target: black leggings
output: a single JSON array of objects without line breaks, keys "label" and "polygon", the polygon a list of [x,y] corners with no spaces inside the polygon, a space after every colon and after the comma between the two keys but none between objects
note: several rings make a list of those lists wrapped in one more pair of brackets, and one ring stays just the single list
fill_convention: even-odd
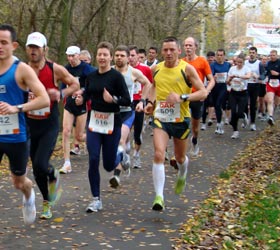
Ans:
[{"label": "black leggings", "polygon": [[[249,99],[250,115],[250,119],[251,123],[255,123],[256,114],[257,108],[257,100],[259,95],[260,89],[260,84],[258,83],[248,83],[248,95]],[[245,110],[246,114],[248,114],[248,106],[247,104]]]},{"label": "black leggings", "polygon": [[248,95],[247,92],[247,90],[243,91],[235,91],[231,90],[229,98],[230,99],[231,111],[231,120],[230,124],[232,125],[234,131],[238,131],[238,122],[239,118],[244,118],[245,106],[246,108]]}]

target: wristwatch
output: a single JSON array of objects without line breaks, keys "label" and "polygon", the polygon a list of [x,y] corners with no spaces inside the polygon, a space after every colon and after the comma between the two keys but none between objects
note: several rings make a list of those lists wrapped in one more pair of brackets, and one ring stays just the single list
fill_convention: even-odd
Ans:
[{"label": "wristwatch", "polygon": [[180,94],[180,99],[184,101],[184,102],[188,100],[189,96],[188,94],[182,94],[181,96]]},{"label": "wristwatch", "polygon": [[16,106],[18,110],[18,112],[23,112],[23,105],[21,104]]}]

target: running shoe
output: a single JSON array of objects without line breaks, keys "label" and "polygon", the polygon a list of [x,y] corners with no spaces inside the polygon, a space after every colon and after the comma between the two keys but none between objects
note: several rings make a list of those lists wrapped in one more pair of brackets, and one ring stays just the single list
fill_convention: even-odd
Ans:
[{"label": "running shoe", "polygon": [[141,167],[141,161],[140,156],[134,156],[133,159],[133,168],[136,169],[140,169]]},{"label": "running shoe", "polygon": [[208,126],[211,126],[213,124],[213,120],[212,119],[208,119]]},{"label": "running shoe", "polygon": [[232,139],[236,139],[239,138],[239,131],[234,131],[231,137]]},{"label": "running shoe", "polygon": [[180,177],[178,176],[175,186],[175,194],[179,195],[180,194],[185,190],[186,184],[186,177]]},{"label": "running shoe", "polygon": [[176,158],[175,160],[175,156],[173,156],[170,160],[170,164],[173,168],[174,167],[175,170],[178,170],[179,169],[177,163]]},{"label": "running shoe", "polygon": [[268,124],[271,126],[275,125],[275,124],[274,120],[272,116],[269,116],[267,120]]},{"label": "running shoe", "polygon": [[229,119],[227,118],[225,118],[224,123],[225,125],[229,125]]},{"label": "running shoe", "polygon": [[129,169],[131,164],[130,157],[130,155],[124,152],[123,153],[123,158],[121,162],[121,164],[124,171],[125,169],[125,171]]},{"label": "running shoe", "polygon": [[199,147],[197,142],[197,144],[193,144],[191,141],[191,146],[190,155],[193,157],[197,157],[199,153]]},{"label": "running shoe", "polygon": [[36,218],[36,214],[35,197],[35,193],[33,187],[31,190],[31,194],[29,199],[27,202],[25,196],[23,196],[23,206],[22,208],[24,223],[28,225],[33,224]]},{"label": "running shoe", "polygon": [[252,131],[256,131],[256,126],[253,122],[250,126],[250,130]]},{"label": "running shoe", "polygon": [[216,131],[215,129],[215,134],[223,135],[224,133],[224,131],[222,127],[222,124],[217,124]]},{"label": "running shoe", "polygon": [[49,183],[49,200],[52,205],[53,205],[60,199],[62,191],[60,184],[60,174],[58,170],[56,169],[54,170],[55,180]]},{"label": "running shoe", "polygon": [[116,175],[115,175],[111,177],[109,181],[110,184],[112,188],[117,188],[120,184],[120,180],[118,176]]},{"label": "running shoe", "polygon": [[204,130],[202,131],[206,130],[206,123],[202,123],[201,128],[201,130]]},{"label": "running shoe", "polygon": [[156,211],[161,211],[165,209],[164,201],[162,197],[158,195],[155,197],[155,199],[153,203],[152,209]]},{"label": "running shoe", "polygon": [[71,173],[72,171],[71,164],[67,163],[64,163],[63,167],[59,169],[59,173],[64,174]]},{"label": "running shoe", "polygon": [[51,205],[49,202],[50,201],[43,201],[43,211],[40,216],[40,219],[48,219],[52,218]]},{"label": "running shoe", "polygon": [[81,151],[79,147],[76,147],[70,151],[70,155],[80,155],[81,153]]},{"label": "running shoe", "polygon": [[98,197],[94,197],[92,202],[90,203],[86,209],[87,214],[88,213],[97,212],[100,210],[102,210],[103,206],[102,208],[102,202]]}]

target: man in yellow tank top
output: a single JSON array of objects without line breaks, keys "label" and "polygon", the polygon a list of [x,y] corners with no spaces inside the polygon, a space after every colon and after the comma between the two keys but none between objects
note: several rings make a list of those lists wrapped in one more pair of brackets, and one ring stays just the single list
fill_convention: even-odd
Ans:
[{"label": "man in yellow tank top", "polygon": [[[164,198],[163,191],[164,189],[165,175],[164,163],[165,159],[165,151],[170,137],[173,137],[174,149],[174,154],[179,168],[177,181],[175,187],[175,193],[180,194],[185,190],[188,162],[188,158],[185,154],[187,149],[187,138],[190,132],[190,116],[189,101],[203,100],[207,97],[207,92],[194,67],[178,58],[181,53],[180,42],[174,37],[166,37],[163,42],[161,51],[164,61],[152,67],[151,69],[154,75],[154,83],[151,88],[149,99],[145,108],[145,113],[154,115],[153,132],[154,155],[152,172],[154,187],[156,195],[152,209],[158,211],[164,210]],[[197,92],[191,93],[191,86],[196,88]]]}]

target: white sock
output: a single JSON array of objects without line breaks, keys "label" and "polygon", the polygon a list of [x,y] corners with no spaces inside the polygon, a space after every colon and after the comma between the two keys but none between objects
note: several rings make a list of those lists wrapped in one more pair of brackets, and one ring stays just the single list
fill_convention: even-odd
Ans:
[{"label": "white sock", "polygon": [[131,149],[131,146],[130,141],[126,143],[126,152],[128,152],[129,153]]},{"label": "white sock", "polygon": [[71,163],[69,159],[66,159],[64,163],[64,165],[68,165],[71,166]]},{"label": "white sock", "polygon": [[177,163],[179,170],[178,175],[181,177],[186,177],[187,175],[189,160],[187,156],[186,155],[185,161],[181,164],[180,165],[177,161]]},{"label": "white sock", "polygon": [[154,187],[156,195],[158,195],[162,197],[163,199],[163,192],[165,181],[165,168],[163,163],[159,164],[153,163],[153,166],[152,171]]}]

